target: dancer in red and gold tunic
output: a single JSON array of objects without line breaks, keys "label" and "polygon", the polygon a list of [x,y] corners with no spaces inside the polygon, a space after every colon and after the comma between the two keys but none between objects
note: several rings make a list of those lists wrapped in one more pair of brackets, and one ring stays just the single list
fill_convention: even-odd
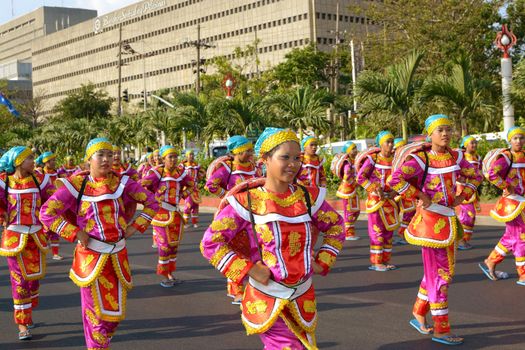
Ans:
[{"label": "dancer in red and gold tunic", "polygon": [[[458,246],[458,250],[469,250],[473,246],[469,243],[472,238],[473,230],[476,218],[476,212],[480,212],[479,198],[477,192],[467,201],[466,201],[459,206],[459,211],[458,218],[462,226],[464,233],[462,242]],[[463,138],[460,146],[464,153],[465,159],[476,167],[481,171],[482,169],[482,162],[481,157],[476,153],[478,142],[474,137],[468,135]]]},{"label": "dancer in red and gold tunic", "polygon": [[14,308],[14,319],[19,328],[19,339],[23,340],[32,338],[30,329],[33,325],[32,310],[38,305],[39,295],[39,280],[45,276],[46,268],[46,253],[49,248],[46,236],[39,220],[39,210],[42,202],[49,198],[55,189],[48,175],[33,173],[34,167],[34,157],[29,147],[17,146],[5,153],[0,160],[0,167],[3,172],[0,176],[0,224],[4,225],[0,247],[0,255],[7,257],[11,283]]},{"label": "dancer in red and gold tunic", "polygon": [[166,288],[173,287],[175,283],[182,281],[174,278],[173,274],[176,270],[177,254],[182,237],[184,228],[184,222],[181,211],[179,207],[179,202],[188,195],[193,188],[194,184],[183,167],[178,164],[178,153],[174,146],[162,146],[159,153],[163,161],[163,165],[152,168],[146,177],[141,180],[141,184],[147,189],[154,193],[161,207],[153,219],[152,224],[158,247],[158,255],[157,274],[165,278],[160,282],[161,286]]},{"label": "dancer in red and gold tunic", "polygon": [[193,188],[185,199],[184,214],[184,219],[187,227],[189,226],[191,218],[191,223],[195,229],[198,227],[198,223],[199,205],[201,201],[198,184],[200,180],[204,178],[205,174],[205,170],[201,166],[195,162],[195,157],[194,152],[190,150],[186,152],[186,160],[182,164],[189,177],[190,177],[194,184]]},{"label": "dancer in red and gold tunic", "polygon": [[[412,144],[412,151],[402,152],[395,157],[403,157],[395,162],[397,168],[392,175],[390,186],[405,199],[422,201],[405,232],[405,237],[409,243],[421,247],[422,253],[424,274],[413,309],[414,318],[409,322],[419,332],[425,334],[434,334],[431,340],[448,345],[455,345],[463,343],[463,338],[451,334],[448,313],[448,302],[449,286],[454,276],[456,245],[462,233],[454,209],[458,205],[473,195],[482,179],[479,170],[463,158],[463,153],[450,149],[449,145],[452,135],[452,121],[445,115],[437,114],[426,119],[425,128],[432,143]],[[460,178],[464,179],[464,189],[458,194],[456,181]],[[430,311],[434,324],[433,330],[426,322],[426,315]]]},{"label": "dancer in red and gold tunic", "polygon": [[[247,180],[252,179],[258,176],[258,169],[255,167],[253,159],[253,143],[244,136],[236,135],[231,137],[227,141],[227,148],[230,155],[218,158],[210,164],[207,170],[207,181],[205,187],[210,193],[219,197],[223,198],[225,194],[237,184],[241,183]],[[238,283],[228,280],[227,287],[227,295],[233,298],[233,304],[240,304],[244,291],[243,283]]]},{"label": "dancer in red and gold tunic", "polygon": [[66,156],[65,159],[65,163],[59,168],[58,173],[59,177],[68,177],[74,174],[76,171],[80,170],[80,167],[74,164],[74,158],[71,156]]},{"label": "dancer in red and gold tunic", "polygon": [[297,178],[297,182],[305,186],[321,187],[326,188],[326,175],[323,166],[325,161],[324,158],[316,154],[318,146],[318,139],[312,136],[306,136],[301,142],[301,147],[304,153],[302,166]]},{"label": "dancer in red and gold tunic", "polygon": [[376,143],[379,148],[372,149],[362,154],[356,158],[357,183],[367,191],[366,211],[368,215],[368,232],[370,239],[370,257],[371,265],[368,269],[382,272],[396,269],[396,266],[389,263],[391,258],[393,231],[399,227],[398,205],[393,201],[395,194],[387,183],[392,168],[394,136],[388,131],[381,131],[376,138]]},{"label": "dancer in red and gold tunic", "polygon": [[348,141],[343,147],[341,154],[335,156],[331,164],[331,168],[335,175],[342,180],[335,195],[343,200],[345,228],[345,239],[351,241],[361,238],[355,235],[355,222],[360,214],[359,199],[357,193],[357,188],[356,175],[354,166],[354,162],[357,151],[356,145],[352,141]]},{"label": "dancer in red and gold tunic", "polygon": [[[201,245],[202,254],[224,275],[238,283],[249,275],[249,280],[242,303],[242,320],[248,334],[259,334],[266,349],[317,349],[315,334],[317,319],[316,301],[312,278],[313,273],[326,275],[334,264],[344,240],[343,219],[325,200],[326,189],[316,187],[301,187],[293,183],[302,163],[298,137],[290,130],[267,128],[259,138],[256,146],[257,154],[263,158],[267,172],[267,177],[248,181],[235,187],[223,201],[213,222],[204,235]],[[323,243],[315,255],[314,248],[317,237],[316,232],[324,232]],[[247,249],[232,249],[232,247],[247,247]],[[243,238],[246,244],[239,244]]]},{"label": "dancer in red and gold tunic", "polygon": [[[79,241],[75,248],[73,264],[69,276],[80,289],[82,306],[82,317],[87,348],[91,350],[108,348],[119,322],[125,318],[127,294],[132,287],[132,281],[125,240],[138,231],[143,233],[149,225],[159,207],[153,195],[126,175],[122,176],[112,171],[113,155],[113,148],[108,139],[98,138],[90,141],[86,149],[86,158],[90,165],[90,171],[82,172],[65,179],[60,179],[62,185],[50,199],[45,203],[40,212],[42,223],[70,242]],[[124,217],[124,203],[131,201],[143,204],[144,210],[129,226]],[[76,213],[75,220],[69,221],[69,212]]]},{"label": "dancer in red and gold tunic", "polygon": [[[41,173],[48,175],[50,179],[54,186],[57,186],[56,182],[59,177],[59,172],[56,168],[56,155],[49,151],[42,153],[41,159],[44,166]],[[60,244],[60,238],[58,234],[46,228],[44,228],[46,234],[50,240],[51,249],[52,251],[52,260],[63,260],[63,257],[59,254]]]}]

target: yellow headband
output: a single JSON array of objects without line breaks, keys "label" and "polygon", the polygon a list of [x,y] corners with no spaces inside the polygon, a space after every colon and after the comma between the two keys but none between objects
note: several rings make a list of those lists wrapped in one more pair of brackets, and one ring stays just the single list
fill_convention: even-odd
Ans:
[{"label": "yellow headband", "polygon": [[305,141],[305,142],[303,146],[303,148],[307,147],[310,143],[319,141],[316,139],[318,138],[313,137],[309,139]]},{"label": "yellow headband", "polygon": [[174,154],[178,155],[178,153],[176,149],[173,147],[171,147],[164,150],[161,152],[163,153],[159,155],[163,158],[169,155],[170,154]]},{"label": "yellow headband", "polygon": [[516,127],[508,131],[507,137],[507,141],[510,142],[510,141],[514,135],[521,134],[525,135],[525,129],[520,127]]},{"label": "yellow headband", "polygon": [[431,122],[427,129],[427,135],[429,135],[430,136],[437,127],[445,125],[452,126],[452,120],[451,120],[448,118],[440,118]]},{"label": "yellow headband", "polygon": [[259,152],[260,157],[261,156],[276,147],[283,143],[291,141],[296,142],[300,145],[300,140],[294,132],[290,130],[283,130],[278,132],[277,132],[265,139],[261,145]]},{"label": "yellow headband", "polygon": [[353,143],[349,145],[346,151],[347,154],[352,152],[356,147],[356,145],[357,144]]},{"label": "yellow headband", "polygon": [[250,142],[231,150],[233,151],[230,152],[235,155],[235,154],[239,154],[248,150],[253,149],[253,144]]},{"label": "yellow headband", "polygon": [[85,157],[85,161],[88,161],[92,156],[92,155],[100,150],[108,150],[113,151],[113,145],[109,142],[102,141],[100,142],[95,143],[88,148],[87,148]]},{"label": "yellow headband", "polygon": [[28,157],[33,153],[31,149],[29,148],[25,148],[16,158],[14,163],[15,165],[15,167],[21,165],[26,159]]}]

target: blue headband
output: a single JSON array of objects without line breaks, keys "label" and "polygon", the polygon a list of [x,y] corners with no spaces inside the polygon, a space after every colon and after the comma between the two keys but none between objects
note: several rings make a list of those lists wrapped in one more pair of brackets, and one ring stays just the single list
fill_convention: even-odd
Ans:
[{"label": "blue headband", "polygon": [[25,146],[15,146],[5,153],[0,159],[1,165],[0,163],[0,168],[9,173],[13,173],[15,171],[16,167],[20,165],[28,156],[32,154],[32,150]]},{"label": "blue headband", "polygon": [[228,151],[233,154],[237,154],[245,151],[249,149],[253,148],[253,146],[250,140],[248,140],[245,136],[236,135],[229,138],[226,143]]}]

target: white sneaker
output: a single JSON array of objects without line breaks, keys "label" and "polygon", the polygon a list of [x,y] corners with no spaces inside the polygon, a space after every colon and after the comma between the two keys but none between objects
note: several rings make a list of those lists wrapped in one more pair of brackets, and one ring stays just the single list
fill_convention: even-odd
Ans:
[{"label": "white sneaker", "polygon": [[58,255],[53,255],[52,259],[55,260],[59,261],[64,259],[63,257],[57,254]]},{"label": "white sneaker", "polygon": [[197,228],[200,226],[198,224],[194,224],[193,227],[193,228]]}]

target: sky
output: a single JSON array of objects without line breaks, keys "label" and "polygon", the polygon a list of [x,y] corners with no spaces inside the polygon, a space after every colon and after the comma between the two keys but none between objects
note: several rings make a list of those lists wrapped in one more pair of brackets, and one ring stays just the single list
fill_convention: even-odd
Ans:
[{"label": "sky", "polygon": [[13,18],[15,18],[25,14],[43,6],[72,7],[91,9],[97,10],[99,16],[133,3],[139,2],[141,0],[0,0],[0,24],[6,23]]}]

